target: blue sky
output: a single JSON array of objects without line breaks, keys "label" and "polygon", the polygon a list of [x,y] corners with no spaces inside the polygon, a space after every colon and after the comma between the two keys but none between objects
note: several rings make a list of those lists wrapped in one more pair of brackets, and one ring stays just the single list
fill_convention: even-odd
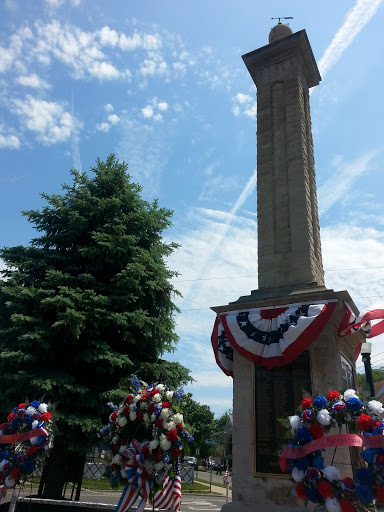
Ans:
[{"label": "blue sky", "polygon": [[[229,303],[257,288],[256,148],[256,90],[240,56],[267,44],[273,16],[294,16],[290,23],[294,32],[305,28],[323,80],[310,94],[324,266],[327,286],[336,290],[347,289],[360,309],[370,308],[384,299],[384,241],[383,108],[384,0],[290,0],[237,0],[179,2],[168,0],[38,0],[31,1],[3,0],[0,7],[0,246],[27,244],[35,233],[19,211],[42,206],[40,192],[55,193],[61,191],[61,184],[69,181],[69,169],[89,170],[98,156],[103,160],[111,152],[127,162],[133,179],[142,185],[144,199],[158,198],[161,206],[174,209],[174,226],[165,236],[183,245],[169,260],[169,266],[181,274],[174,282],[184,297],[177,301],[182,313],[176,317],[180,340],[177,351],[168,357],[189,367],[196,382],[188,388],[199,402],[209,404],[217,415],[232,406],[232,380],[217,369],[209,342],[215,314],[208,308]],[[384,364],[384,338],[373,340],[373,366]]]}]

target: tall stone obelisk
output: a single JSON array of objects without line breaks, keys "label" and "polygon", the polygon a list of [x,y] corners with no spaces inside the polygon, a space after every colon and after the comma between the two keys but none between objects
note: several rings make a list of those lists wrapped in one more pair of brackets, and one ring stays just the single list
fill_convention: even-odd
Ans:
[{"label": "tall stone obelisk", "polygon": [[[359,313],[347,291],[335,292],[325,287],[322,260],[309,100],[309,89],[319,84],[321,78],[305,30],[295,33],[286,25],[279,23],[270,33],[268,45],[244,55],[243,60],[257,88],[257,203],[258,225],[258,289],[230,304],[211,308],[219,315],[226,316],[228,312],[258,310],[300,304],[315,304],[333,302],[336,306],[324,328],[298,358],[288,365],[269,369],[261,367],[240,350],[233,350],[234,403],[233,408],[233,477],[232,481],[233,501],[222,508],[228,512],[277,511],[298,509],[296,498],[287,492],[291,486],[279,470],[277,452],[284,440],[275,419],[293,414],[300,402],[303,382],[309,392],[327,393],[330,379],[334,388],[344,389],[354,385],[355,374],[353,352],[354,345],[348,337],[339,338],[338,332],[346,301],[356,315]],[[338,451],[341,468],[352,461],[347,449]]]}]

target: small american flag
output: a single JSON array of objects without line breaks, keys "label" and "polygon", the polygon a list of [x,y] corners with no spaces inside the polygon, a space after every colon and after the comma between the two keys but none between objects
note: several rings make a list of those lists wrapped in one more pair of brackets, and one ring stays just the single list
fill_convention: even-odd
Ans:
[{"label": "small american flag", "polygon": [[154,507],[163,510],[170,510],[176,512],[180,510],[182,496],[181,491],[181,482],[179,464],[177,464],[173,469],[175,477],[173,479],[166,475],[163,481],[163,489],[155,495],[154,500]]},{"label": "small american flag", "polygon": [[223,483],[224,485],[228,485],[229,483],[229,476],[228,471],[225,471],[225,473],[223,479]]}]

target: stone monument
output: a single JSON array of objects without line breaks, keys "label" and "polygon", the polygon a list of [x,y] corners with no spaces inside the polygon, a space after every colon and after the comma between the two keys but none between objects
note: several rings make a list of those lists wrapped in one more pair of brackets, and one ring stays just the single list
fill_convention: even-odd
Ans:
[{"label": "stone monument", "polygon": [[[233,501],[222,508],[227,512],[291,510],[299,507],[296,496],[289,494],[292,485],[278,467],[278,450],[282,447],[284,431],[275,418],[291,415],[302,400],[302,388],[310,392],[326,393],[330,388],[343,389],[355,386],[354,349],[356,341],[347,337],[339,338],[340,325],[347,321],[346,311],[357,316],[358,311],[347,291],[335,292],[325,287],[319,227],[309,96],[309,89],[318,85],[321,79],[305,30],[293,33],[289,26],[280,23],[271,30],[268,45],[243,55],[244,62],[257,88],[257,203],[258,225],[258,289],[230,304],[211,308],[218,316],[216,327],[219,349],[215,352],[218,365],[220,356],[230,365],[222,370],[233,376],[234,394],[233,417],[233,470],[232,485]],[[289,347],[282,356],[272,351],[277,346],[276,331],[279,338],[287,327],[276,325],[279,314],[288,313],[290,325],[297,329],[299,315],[310,316],[311,308],[320,308],[325,320],[314,329],[313,325],[298,338],[299,342],[294,348]],[[354,456],[347,447],[337,451],[333,465],[339,464],[342,473],[350,474]],[[268,320],[275,332],[265,332],[252,323],[252,313],[262,322]],[[232,325],[230,350],[224,330],[220,330],[221,320],[230,330]],[[271,349],[273,363],[266,362],[262,355]]]}]

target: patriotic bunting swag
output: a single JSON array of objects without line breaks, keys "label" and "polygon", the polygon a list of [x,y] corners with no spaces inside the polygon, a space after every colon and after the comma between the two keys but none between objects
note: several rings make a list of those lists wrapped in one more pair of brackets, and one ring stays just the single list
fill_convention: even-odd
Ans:
[{"label": "patriotic bunting swag", "polygon": [[[235,350],[247,358],[262,366],[270,369],[277,366],[283,366],[293,361],[312,343],[321,332],[330,318],[337,304],[337,299],[318,303],[303,303],[293,304],[241,311],[233,311],[219,315],[216,319],[214,326],[211,340],[217,364],[226,375],[233,376],[233,351]],[[363,313],[356,319],[350,307],[345,303],[343,316],[339,329],[339,336],[347,335],[362,330],[366,337],[371,338],[384,332],[384,309],[379,309]],[[360,352],[360,344],[355,351],[356,360]],[[374,325],[370,323],[375,320],[382,320]]]},{"label": "patriotic bunting swag", "polygon": [[137,512],[142,512],[148,500],[152,498],[157,509],[179,512],[181,503],[181,482],[178,464],[179,455],[185,444],[194,439],[184,428],[183,416],[179,410],[183,390],[172,391],[166,386],[162,384],[141,387],[137,377],[131,376],[132,393],[124,398],[122,403],[118,406],[108,403],[113,410],[109,418],[109,424],[100,430],[101,447],[110,463],[110,479],[112,486],[124,481],[125,487],[115,512],[124,512],[135,507]]}]

